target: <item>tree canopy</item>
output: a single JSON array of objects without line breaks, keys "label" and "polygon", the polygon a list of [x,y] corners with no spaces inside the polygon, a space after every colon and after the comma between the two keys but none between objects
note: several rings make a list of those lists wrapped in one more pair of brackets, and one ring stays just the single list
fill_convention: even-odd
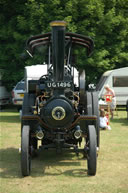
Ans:
[{"label": "tree canopy", "polygon": [[23,54],[25,47],[25,42],[30,36],[45,33],[51,31],[49,23],[54,20],[63,20],[67,22],[67,31],[82,34],[88,36],[92,38],[95,44],[94,52],[92,56],[88,58],[83,57],[82,52],[79,58],[79,65],[84,68],[85,68],[88,82],[97,82],[103,72],[107,70],[128,66],[128,0],[109,0],[111,1],[103,0],[53,0],[21,0],[23,1],[15,0],[0,0],[0,5],[0,69],[5,69],[4,79],[8,87],[11,89],[14,84],[18,81],[23,78],[24,74],[24,66],[32,64],[30,60],[23,61],[21,58]]}]

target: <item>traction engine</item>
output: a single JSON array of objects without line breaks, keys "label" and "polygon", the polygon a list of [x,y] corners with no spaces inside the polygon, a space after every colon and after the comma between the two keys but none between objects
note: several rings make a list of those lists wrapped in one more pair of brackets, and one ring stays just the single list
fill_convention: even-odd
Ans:
[{"label": "traction engine", "polygon": [[[75,151],[77,155],[81,150],[87,158],[88,175],[96,175],[97,155],[97,151],[99,148],[99,119],[98,96],[97,92],[90,92],[86,91],[86,83],[85,70],[79,69],[73,64],[73,48],[76,46],[81,47],[85,47],[87,51],[86,55],[90,56],[93,50],[93,42],[90,37],[88,37],[74,33],[65,32],[66,24],[64,21],[55,21],[51,23],[52,32],[31,37],[27,41],[27,51],[32,57],[36,52],[37,50],[41,50],[41,48],[46,47],[47,53],[47,64],[29,66],[25,67],[25,81],[26,89],[22,109],[21,132],[21,171],[23,176],[27,176],[30,175],[31,167],[31,158],[36,155],[38,148],[38,142],[41,142],[40,149],[55,149],[57,153],[62,153],[62,151],[67,149]],[[84,143],[84,147],[80,148],[81,143]]]}]

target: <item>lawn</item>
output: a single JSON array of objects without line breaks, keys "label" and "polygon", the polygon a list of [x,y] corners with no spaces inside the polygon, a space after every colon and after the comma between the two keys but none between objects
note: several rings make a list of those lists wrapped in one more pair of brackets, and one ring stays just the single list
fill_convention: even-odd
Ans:
[{"label": "lawn", "polygon": [[55,151],[42,151],[36,159],[32,160],[32,169],[31,176],[23,178],[20,171],[20,155],[19,151],[20,143],[20,122],[19,113],[15,109],[11,110],[6,109],[0,113],[0,173],[1,171],[0,180],[0,193],[67,193],[128,193],[128,121],[126,118],[127,116],[125,111],[118,111],[118,116],[115,116],[113,120],[110,123],[112,130],[110,131],[101,131],[100,140],[100,151],[98,157],[97,172],[96,176],[92,177],[87,176],[87,160],[84,159],[81,153],[78,158],[74,153],[65,152],[61,155],[56,155]]}]

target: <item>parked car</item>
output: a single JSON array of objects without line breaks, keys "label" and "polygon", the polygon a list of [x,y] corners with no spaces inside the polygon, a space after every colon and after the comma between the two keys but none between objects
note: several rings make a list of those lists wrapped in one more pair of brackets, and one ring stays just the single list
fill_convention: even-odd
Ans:
[{"label": "parked car", "polygon": [[6,105],[10,104],[11,100],[11,93],[7,91],[7,89],[3,83],[2,78],[3,72],[4,72],[1,68],[0,70],[0,108],[1,110],[3,106],[4,107]]},{"label": "parked car", "polygon": [[5,86],[0,85],[0,109],[4,106],[10,104],[11,100],[11,95],[7,90]]},{"label": "parked car", "polygon": [[25,84],[24,80],[21,80],[21,81],[17,83],[15,87],[13,88],[12,93],[12,101],[13,105],[16,105],[18,110],[20,110],[22,107],[24,95],[25,89]]}]

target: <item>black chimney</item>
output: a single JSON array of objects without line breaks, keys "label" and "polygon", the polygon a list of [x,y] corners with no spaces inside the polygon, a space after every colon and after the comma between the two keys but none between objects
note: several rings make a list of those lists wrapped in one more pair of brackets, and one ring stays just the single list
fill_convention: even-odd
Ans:
[{"label": "black chimney", "polygon": [[65,30],[66,22],[62,21],[54,21],[50,23],[50,24],[52,28],[52,61],[53,65],[54,79],[55,83],[57,81],[63,81],[64,79],[64,65],[65,49]]}]

